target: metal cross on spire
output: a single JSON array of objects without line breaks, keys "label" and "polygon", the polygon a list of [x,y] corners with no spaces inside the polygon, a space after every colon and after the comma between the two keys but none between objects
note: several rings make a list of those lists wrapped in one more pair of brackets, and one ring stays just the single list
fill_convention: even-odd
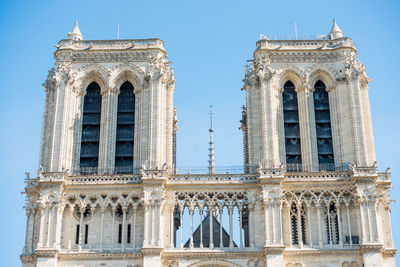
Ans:
[{"label": "metal cross on spire", "polygon": [[210,119],[210,126],[209,133],[210,131],[209,149],[209,161],[208,159],[209,165],[209,174],[215,174],[215,159],[214,148],[213,133],[214,131],[212,123],[213,115],[214,114],[212,109],[214,105],[210,105],[210,113],[209,111]]}]

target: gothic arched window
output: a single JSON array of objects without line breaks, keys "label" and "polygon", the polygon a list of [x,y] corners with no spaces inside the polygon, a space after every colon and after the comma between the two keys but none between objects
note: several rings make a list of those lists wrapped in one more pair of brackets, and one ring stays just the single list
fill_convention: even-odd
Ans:
[{"label": "gothic arched window", "polygon": [[[301,236],[301,240],[303,244],[307,244],[307,239],[306,216],[306,210],[304,206],[302,205],[300,206],[300,210],[298,210],[298,206],[294,203],[290,206],[290,220],[291,226],[292,240],[292,244],[296,244],[295,245],[299,244],[299,239]],[[298,216],[300,216],[300,229],[298,226]]]},{"label": "gothic arched window", "polygon": [[283,104],[284,125],[285,137],[286,159],[287,171],[301,171],[302,158],[301,157],[300,129],[299,123],[298,104],[297,95],[294,84],[291,81],[287,81],[284,85],[284,90],[282,94]]},{"label": "gothic arched window", "polygon": [[329,99],[325,84],[320,80],[315,83],[314,89],[314,105],[315,113],[316,133],[317,141],[318,157],[319,167],[320,171],[328,170],[329,171],[334,170],[334,159],[330,118]]},{"label": "gothic arched window", "polygon": [[97,173],[99,150],[100,129],[101,113],[101,106],[102,100],[100,91],[100,86],[96,82],[92,82],[87,88],[84,98],[82,125],[81,150],[80,151],[80,171],[84,173]]},{"label": "gothic arched window", "polygon": [[337,211],[336,207],[334,203],[330,203],[327,207],[325,214],[326,231],[327,235],[327,240],[328,244],[338,244],[339,242],[339,237],[338,220]]},{"label": "gothic arched window", "polygon": [[133,158],[134,136],[134,121],[135,101],[134,88],[130,82],[124,82],[120,88],[120,92],[118,98],[117,122],[116,135],[115,165],[115,171],[118,173],[132,173],[133,169]]}]

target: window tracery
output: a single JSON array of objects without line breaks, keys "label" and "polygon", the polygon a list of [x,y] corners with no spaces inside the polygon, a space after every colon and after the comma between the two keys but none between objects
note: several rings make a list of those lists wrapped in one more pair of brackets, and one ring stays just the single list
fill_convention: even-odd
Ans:
[{"label": "window tracery", "polygon": [[[180,231],[177,235],[178,239],[174,242],[176,247],[207,247],[211,248],[216,247],[239,247],[249,246],[248,237],[248,226],[246,225],[248,213],[248,200],[245,192],[175,192],[174,229]],[[184,245],[183,238],[183,232],[190,232],[190,238]],[[194,227],[193,221],[199,221],[199,225]],[[239,233],[233,233],[234,229],[239,229]],[[240,235],[237,240],[233,240],[236,235]]]}]

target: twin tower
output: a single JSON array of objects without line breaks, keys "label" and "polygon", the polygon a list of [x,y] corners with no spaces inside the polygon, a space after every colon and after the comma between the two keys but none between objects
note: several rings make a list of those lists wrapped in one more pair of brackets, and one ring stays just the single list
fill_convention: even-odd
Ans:
[{"label": "twin tower", "polygon": [[25,244],[21,258],[23,266],[51,267],[96,266],[167,266],[171,267],[234,266],[301,267],[316,266],[395,266],[396,250],[393,245],[390,221],[390,171],[378,172],[375,156],[368,92],[369,79],[362,64],[357,59],[357,51],[352,40],[344,35],[334,20],[330,34],[311,37],[279,38],[264,36],[257,41],[252,64],[246,68],[243,88],[246,92],[246,106],[243,110],[241,124],[244,146],[244,173],[180,174],[176,172],[176,112],[173,105],[174,73],[167,60],[163,42],[159,39],[109,40],[84,40],[77,24],[66,40],[59,41],[55,55],[57,69],[50,70],[44,85],[46,93],[39,169],[37,177],[26,176],[26,206],[27,222]]}]

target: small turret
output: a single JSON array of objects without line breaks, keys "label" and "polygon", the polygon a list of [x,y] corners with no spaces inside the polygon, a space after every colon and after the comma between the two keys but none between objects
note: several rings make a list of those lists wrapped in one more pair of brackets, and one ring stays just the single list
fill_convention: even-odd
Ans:
[{"label": "small turret", "polygon": [[79,41],[83,39],[83,37],[80,31],[78,26],[78,22],[76,20],[75,25],[75,26],[73,30],[73,31],[68,33],[68,39],[73,39],[71,40]]},{"label": "small turret", "polygon": [[333,24],[331,29],[329,35],[331,39],[337,39],[345,36],[344,35],[343,33],[336,23],[336,19],[333,19]]}]

